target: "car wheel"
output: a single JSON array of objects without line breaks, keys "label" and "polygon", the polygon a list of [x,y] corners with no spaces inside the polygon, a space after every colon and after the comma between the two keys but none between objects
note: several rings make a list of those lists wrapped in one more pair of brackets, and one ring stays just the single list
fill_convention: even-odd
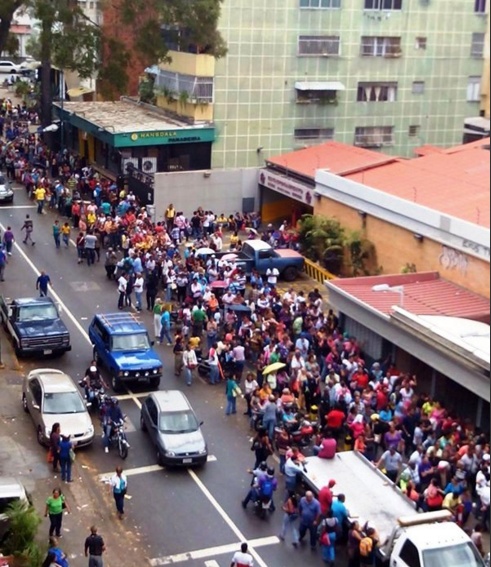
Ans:
[{"label": "car wheel", "polygon": [[283,273],[283,279],[288,282],[293,281],[297,278],[298,274],[298,271],[296,267],[291,266],[287,268],[286,268]]},{"label": "car wheel", "polygon": [[111,384],[112,388],[115,393],[118,393],[122,391],[122,383],[120,379],[117,376],[113,375],[112,374],[111,380]]},{"label": "car wheel", "polygon": [[144,419],[142,414],[140,417],[140,427],[143,432],[147,432],[148,430],[148,429],[144,420]]},{"label": "car wheel", "polygon": [[25,413],[29,413],[29,410],[26,396],[24,394],[22,397],[22,403],[23,409]]},{"label": "car wheel", "polygon": [[128,454],[128,448],[127,444],[123,442],[124,441],[120,439],[118,443],[118,451],[120,458],[124,460],[127,458]]},{"label": "car wheel", "polygon": [[37,433],[37,439],[38,443],[42,446],[46,445],[45,444],[43,433],[41,428],[39,427],[38,426]]},{"label": "car wheel", "polygon": [[157,449],[156,457],[157,459],[157,464],[160,466],[164,466],[163,459],[162,455],[159,449]]}]

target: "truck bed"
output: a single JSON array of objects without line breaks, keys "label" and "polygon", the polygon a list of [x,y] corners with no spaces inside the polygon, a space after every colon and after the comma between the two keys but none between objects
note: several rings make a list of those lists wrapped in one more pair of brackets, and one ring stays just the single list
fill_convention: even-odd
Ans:
[{"label": "truck bed", "polygon": [[331,460],[309,457],[304,461],[308,471],[304,474],[305,481],[316,493],[332,479],[336,480],[336,484],[333,489],[334,495],[342,493],[346,496],[346,505],[352,518],[358,520],[362,526],[367,521],[376,528],[380,535],[381,542],[385,541],[390,535],[399,517],[415,514],[415,505],[382,473],[360,454],[354,451],[349,451],[336,454],[335,458]]}]

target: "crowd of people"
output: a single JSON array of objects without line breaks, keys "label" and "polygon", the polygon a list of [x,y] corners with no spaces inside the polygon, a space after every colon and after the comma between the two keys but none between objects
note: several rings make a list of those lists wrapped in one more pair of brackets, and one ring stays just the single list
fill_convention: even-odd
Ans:
[{"label": "crowd of people", "polygon": [[[340,495],[328,502],[311,494],[297,495],[302,453],[296,442],[313,441],[315,453],[323,459],[342,449],[355,449],[375,464],[414,501],[416,510],[449,509],[460,526],[467,529],[471,515],[477,522],[472,537],[482,552],[479,534],[489,529],[489,438],[472,423],[418,389],[417,378],[398,369],[391,360],[366,363],[360,343],[340,328],[338,319],[317,288],[307,293],[278,287],[278,272],[246,274],[237,262],[244,239],[262,239],[275,246],[296,246],[295,232],[284,222],[278,229],[270,225],[262,230],[259,214],[218,214],[198,206],[189,218],[170,204],[162,215],[154,219],[120,180],[103,179],[82,159],[67,152],[52,153],[38,143],[35,136],[18,137],[3,148],[2,157],[9,177],[23,182],[42,215],[47,206],[67,218],[53,223],[53,238],[58,248],[62,237],[66,247],[74,230],[78,262],[92,267],[103,262],[108,280],[119,289],[118,309],[149,310],[153,315],[155,338],[173,349],[175,376],[183,374],[189,387],[199,370],[211,385],[224,384],[227,416],[237,413],[237,399],[245,398],[245,413],[254,432],[255,470],[277,452],[286,487],[282,541],[290,530],[295,548],[309,532],[311,547],[321,546],[325,563],[334,564],[335,542],[346,542],[351,566],[368,565],[377,543],[376,530],[349,522],[347,508]],[[306,432],[295,437],[292,432],[307,426]],[[318,423],[318,434],[312,422]]]}]

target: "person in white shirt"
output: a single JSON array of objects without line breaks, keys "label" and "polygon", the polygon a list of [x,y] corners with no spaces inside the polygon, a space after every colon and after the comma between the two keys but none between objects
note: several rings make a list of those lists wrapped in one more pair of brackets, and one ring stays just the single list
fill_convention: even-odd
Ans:
[{"label": "person in white shirt", "polygon": [[112,490],[115,502],[118,515],[120,519],[124,516],[124,500],[128,484],[126,475],[124,475],[122,467],[116,466],[115,473],[110,480],[110,486]]},{"label": "person in white shirt", "polygon": [[142,300],[144,283],[144,279],[141,273],[137,273],[133,286],[133,290],[135,293],[136,303],[136,307],[137,311],[142,311]]},{"label": "person in white shirt", "polygon": [[275,268],[268,268],[266,273],[267,279],[268,284],[272,287],[276,287],[278,280],[279,275],[279,271],[278,269],[274,267]]},{"label": "person in white shirt", "polygon": [[125,303],[127,286],[128,282],[128,277],[126,274],[122,274],[118,280],[118,290],[119,294],[118,305],[118,309],[122,310],[124,307]]},{"label": "person in white shirt", "polygon": [[252,567],[254,563],[252,555],[248,553],[248,543],[241,543],[241,551],[236,552],[233,557],[230,567]]},{"label": "person in white shirt", "polygon": [[190,348],[188,343],[185,348],[183,355],[183,364],[185,372],[185,377],[187,386],[192,386],[193,374],[194,370],[197,368],[198,364],[196,354],[194,350]]}]

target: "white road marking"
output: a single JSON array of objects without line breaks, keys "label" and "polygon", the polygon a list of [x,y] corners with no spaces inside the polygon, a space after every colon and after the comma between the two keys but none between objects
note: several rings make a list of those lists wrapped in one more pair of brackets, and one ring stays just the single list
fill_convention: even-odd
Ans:
[{"label": "white road marking", "polygon": [[[211,493],[193,470],[188,469],[188,473],[203,493],[228,526],[235,534],[241,543],[248,540],[232,520]],[[249,553],[253,556],[259,567],[267,567],[267,565],[251,544],[249,548]]]},{"label": "white road marking", "polygon": [[124,401],[131,400],[134,398],[139,398],[146,397],[150,394],[147,392],[143,392],[141,393],[137,393],[117,395],[113,396],[114,397],[120,401]]},{"label": "white road marking", "polygon": [[[165,557],[150,559],[150,566],[157,567],[191,560],[202,559],[219,555],[230,554],[240,550],[241,542],[231,544],[208,548],[197,550]],[[278,537],[273,536],[248,541],[249,552],[254,555],[253,548],[275,545],[280,541]],[[206,561],[204,566],[209,567],[219,566],[217,561]],[[256,557],[257,553],[255,557],[260,566],[266,565]]]},{"label": "white road marking", "polygon": [[2,210],[23,209],[36,209],[37,207],[38,206],[28,205],[13,205],[11,206],[2,206],[1,209]]},{"label": "white road marking", "polygon": [[[156,472],[166,468],[156,464],[153,465],[138,467],[131,469],[125,469],[124,472],[127,476],[132,476],[149,473]],[[99,480],[104,481],[110,478],[114,473],[103,473],[98,475]],[[208,463],[217,461],[217,457],[213,455],[208,455],[207,460]]]},{"label": "white road marking", "polygon": [[[87,333],[76,318],[66,306],[57,293],[51,288],[49,291],[49,295],[51,295],[61,307],[62,307],[63,311],[72,322],[83,337],[90,346],[91,344],[90,338]],[[29,266],[36,275],[36,276],[40,276],[40,272],[24,251],[19,244],[14,243],[14,245],[17,250],[24,259]],[[5,232],[5,228],[0,222],[0,228]],[[27,207],[21,206],[25,209]]]}]

